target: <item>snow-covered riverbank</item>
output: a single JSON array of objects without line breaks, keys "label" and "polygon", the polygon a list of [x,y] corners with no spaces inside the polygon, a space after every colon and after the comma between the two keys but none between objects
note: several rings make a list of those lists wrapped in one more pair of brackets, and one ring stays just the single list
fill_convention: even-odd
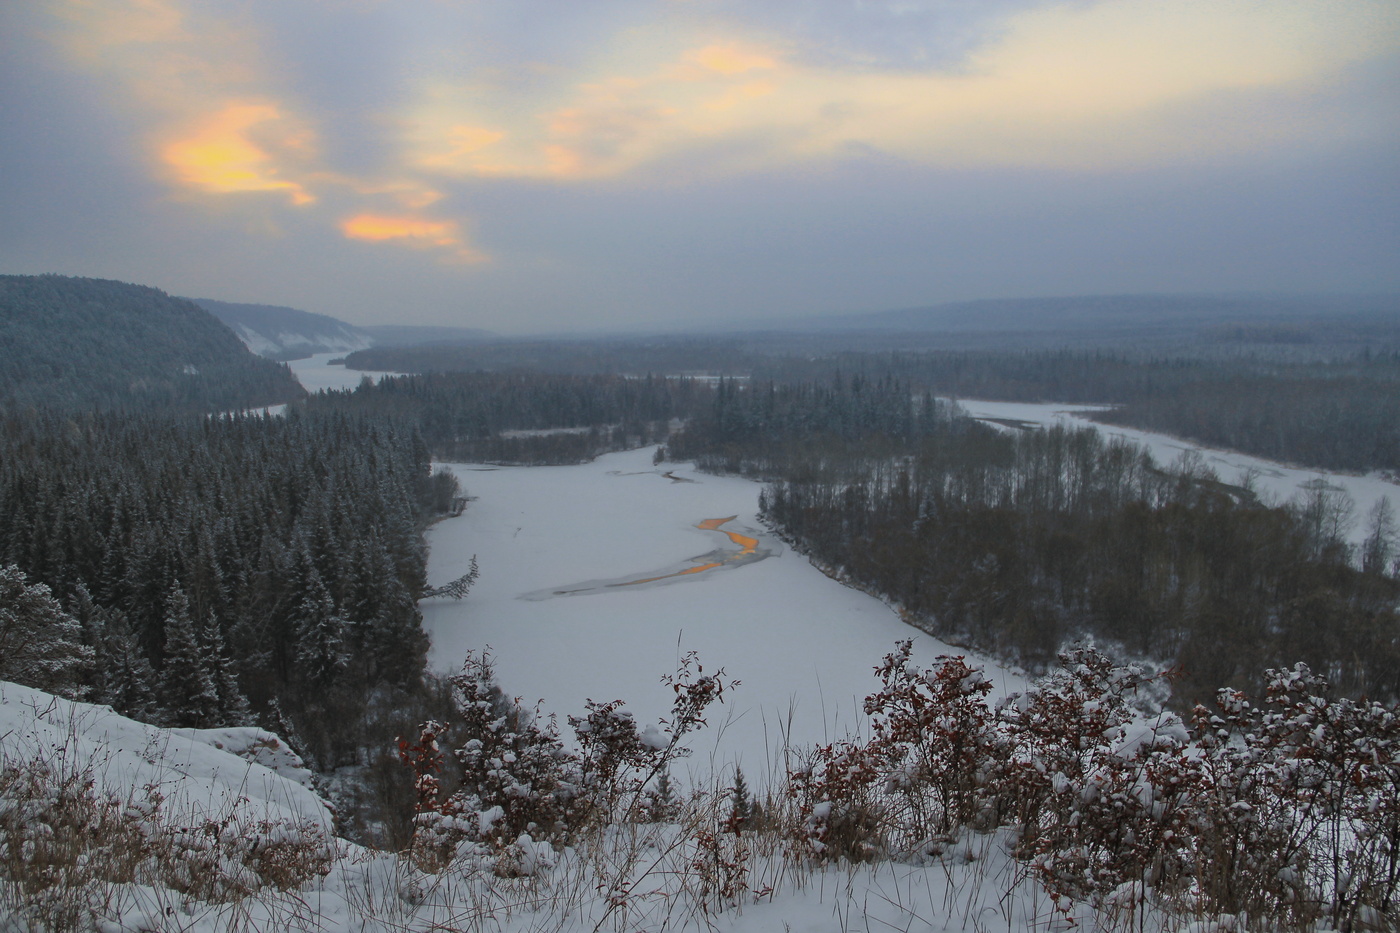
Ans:
[{"label": "snow-covered riverbank", "polygon": [[1355,520],[1349,530],[1349,541],[1360,545],[1367,533],[1366,516],[1382,496],[1388,496],[1395,505],[1400,506],[1400,486],[1377,473],[1361,475],[1295,467],[1237,452],[1206,447],[1174,436],[1095,422],[1086,415],[1110,406],[982,401],[961,399],[957,402],[973,417],[994,423],[1015,422],[1044,426],[1059,424],[1076,427],[1092,427],[1108,438],[1120,438],[1146,448],[1160,465],[1169,466],[1190,450],[1199,453],[1205,466],[1214,471],[1222,482],[1239,484],[1246,475],[1251,475],[1255,490],[1266,500],[1274,504],[1283,504],[1305,492],[1305,485],[1321,481],[1348,494],[1356,505]]}]

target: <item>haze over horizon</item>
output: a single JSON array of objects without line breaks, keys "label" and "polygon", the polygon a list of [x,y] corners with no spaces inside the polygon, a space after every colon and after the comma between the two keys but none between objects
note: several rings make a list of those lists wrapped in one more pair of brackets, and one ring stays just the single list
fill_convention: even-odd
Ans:
[{"label": "haze over horizon", "polygon": [[966,299],[1139,292],[1400,292],[1400,5],[1382,0],[1060,0],[957,0],[859,3],[830,0],[626,0],[498,3],[437,0],[37,0],[0,7],[0,273],[57,273],[124,279],[188,296],[292,306],[358,323],[449,325],[518,332],[654,327],[909,307]]}]

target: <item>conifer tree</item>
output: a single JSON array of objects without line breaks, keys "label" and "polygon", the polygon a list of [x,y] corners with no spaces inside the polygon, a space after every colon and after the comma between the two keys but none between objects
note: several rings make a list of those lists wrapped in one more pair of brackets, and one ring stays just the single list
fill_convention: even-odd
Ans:
[{"label": "conifer tree", "polygon": [[299,676],[306,686],[314,691],[321,691],[333,684],[347,665],[349,658],[345,646],[345,620],[336,607],[318,572],[312,567],[307,575],[302,596],[294,620],[296,647],[295,663]]},{"label": "conifer tree", "polygon": [[731,811],[727,823],[727,828],[735,833],[750,827],[752,818],[751,797],[741,768],[736,765],[734,783],[731,788]]},{"label": "conifer tree", "polygon": [[113,611],[105,624],[103,646],[101,654],[102,670],[98,701],[133,719],[150,722],[157,718],[159,703],[154,689],[157,679],[150,662],[140,649],[124,614]]},{"label": "conifer tree", "polygon": [[79,698],[83,692],[80,682],[81,672],[93,657],[93,650],[82,642],[82,628],[79,622],[64,611],[44,583],[29,584],[25,574],[14,564],[0,566],[0,679],[6,679],[72,698]]},{"label": "conifer tree", "polygon": [[242,726],[251,723],[251,713],[249,701],[239,685],[236,669],[230,657],[220,623],[214,613],[210,612],[201,633],[201,638],[209,665],[210,674],[217,693],[221,725]]},{"label": "conifer tree", "polygon": [[220,704],[217,686],[190,612],[187,595],[178,587],[172,587],[166,601],[164,632],[164,654],[161,671],[160,690],[166,721],[171,726],[189,726],[203,728],[219,725]]}]

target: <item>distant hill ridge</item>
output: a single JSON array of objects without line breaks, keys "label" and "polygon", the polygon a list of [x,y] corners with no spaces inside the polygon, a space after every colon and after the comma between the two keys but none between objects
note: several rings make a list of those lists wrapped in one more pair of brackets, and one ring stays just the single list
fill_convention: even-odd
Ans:
[{"label": "distant hill ridge", "polygon": [[336,352],[352,352],[376,346],[398,346],[443,343],[462,343],[491,339],[494,335],[487,331],[461,327],[393,325],[355,326],[331,316],[283,306],[228,302],[202,298],[189,299],[211,313],[237,333],[250,350],[268,358],[285,360],[303,358],[317,353]]},{"label": "distant hill ridge", "polygon": [[1079,331],[1108,329],[1130,331],[1207,327],[1234,322],[1303,322],[1338,315],[1363,318],[1382,317],[1393,319],[1400,313],[1400,295],[1248,296],[1121,294],[1011,299],[984,299],[886,311],[796,318],[783,323],[783,329],[820,330],[939,331],[953,333],[990,332]]},{"label": "distant hill ridge", "polygon": [[95,409],[221,411],[284,403],[305,395],[288,368],[253,355],[230,329],[197,305],[154,288],[111,280],[48,275],[0,275],[0,408],[24,405],[53,406],[72,410]]}]

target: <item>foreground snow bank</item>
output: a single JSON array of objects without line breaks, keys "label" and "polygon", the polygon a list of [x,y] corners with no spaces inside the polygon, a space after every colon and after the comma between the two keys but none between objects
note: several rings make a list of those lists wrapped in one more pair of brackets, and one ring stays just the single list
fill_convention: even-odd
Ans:
[{"label": "foreground snow bank", "polygon": [[333,836],[332,812],[310,788],[311,774],[278,737],[260,729],[168,730],[136,722],[103,707],[70,701],[27,687],[0,681],[0,930],[227,930],[244,923],[248,929],[268,929],[297,902],[294,892],[327,875],[348,849]]},{"label": "foreground snow bank", "polygon": [[599,826],[559,852],[525,837],[497,852],[471,850],[433,874],[419,870],[411,856],[369,851],[329,836],[330,813],[302,782],[306,771],[275,736],[255,729],[165,730],[129,720],[102,707],[70,701],[0,681],[0,930],[205,931],[497,931],[629,929],[763,931],[786,928],[833,933],[879,925],[903,929],[975,929],[993,915],[1009,931],[1034,930],[1052,913],[1047,899],[1028,884],[1009,902],[1002,880],[1014,871],[1000,842],[990,836],[956,849],[954,872],[936,864],[823,867],[794,859],[780,832],[727,834],[718,829],[728,814],[728,790],[716,786],[681,803],[674,822]]},{"label": "foreground snow bank", "polygon": [[7,682],[0,682],[0,763],[43,761],[59,772],[89,774],[96,794],[127,799],[147,788],[159,791],[166,809],[197,821],[204,818],[225,819],[234,814],[251,821],[308,822],[329,832],[333,821],[328,807],[310,788],[310,773],[277,736],[260,729],[168,730],[136,722],[103,707],[65,700],[37,690]]}]

